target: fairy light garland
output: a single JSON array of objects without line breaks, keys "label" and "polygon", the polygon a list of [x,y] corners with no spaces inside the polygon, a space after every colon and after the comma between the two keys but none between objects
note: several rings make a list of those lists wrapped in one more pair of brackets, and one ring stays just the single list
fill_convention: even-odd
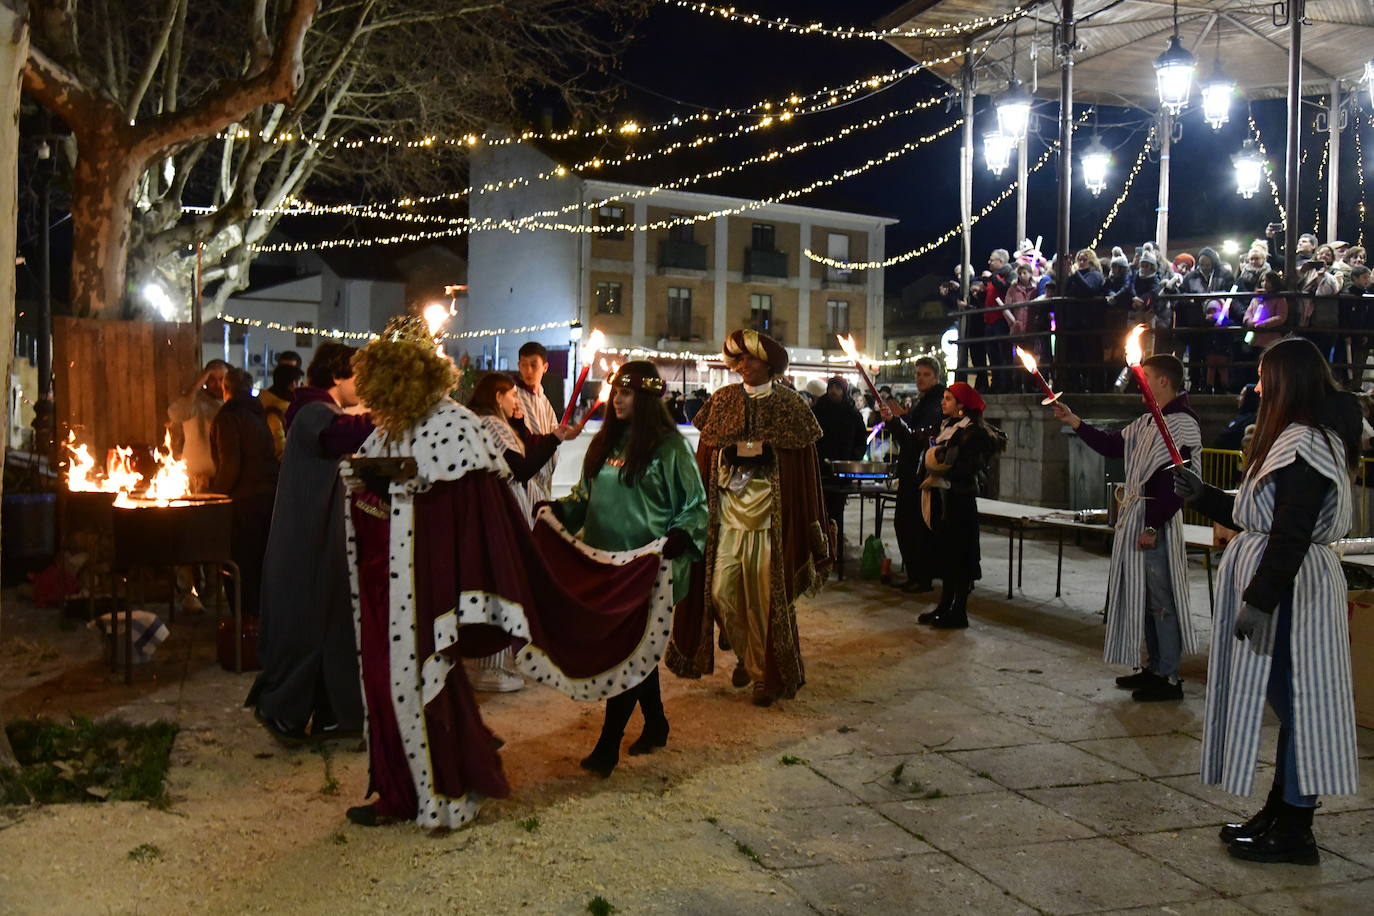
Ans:
[{"label": "fairy light garland", "polygon": [[1363,166],[1363,154],[1359,120],[1355,120],[1354,124],[1353,135],[1356,153],[1356,171],[1358,178],[1359,195],[1358,200],[1359,226],[1356,246],[1364,247],[1364,228],[1367,215],[1365,192],[1365,182]]},{"label": "fairy light garland", "polygon": [[[946,95],[940,94],[903,109],[891,111],[847,126],[828,136],[796,143],[752,156],[744,160],[615,197],[577,202],[510,220],[520,225],[538,218],[553,217],[583,209],[593,211],[609,203],[646,197],[665,190],[676,190],[741,171],[756,165],[776,162],[807,150],[820,148],[858,133],[876,128],[892,120],[925,111],[944,101]],[[289,199],[276,208],[259,208],[253,215],[312,216],[345,214],[360,218],[372,218],[415,223],[429,223],[472,227],[471,232],[495,227],[503,221],[491,218],[480,220],[389,209],[390,206],[433,202],[436,198],[454,200],[467,195],[473,188],[427,199],[405,198],[390,204],[360,204],[316,205]],[[569,168],[560,166],[537,176],[484,185],[479,194],[499,186],[527,185],[556,173],[569,174]],[[215,213],[214,207],[188,206],[182,209],[188,213]],[[595,160],[598,165],[614,165],[629,161],[631,157],[618,160]]]},{"label": "fairy light garland", "polygon": [[[931,67],[963,58],[965,51],[961,50],[881,73],[870,75],[836,87],[824,87],[805,94],[791,93],[785,97],[759,100],[745,106],[670,118],[645,125],[633,120],[612,124],[606,123],[584,130],[550,131],[523,130],[515,134],[499,131],[470,132],[452,136],[428,135],[419,139],[408,139],[389,134],[350,139],[303,135],[290,132],[261,136],[263,140],[279,144],[306,143],[328,150],[356,149],[371,145],[425,151],[446,147],[470,149],[480,145],[498,147],[531,141],[561,142],[612,137],[628,137],[652,134],[724,120],[743,118],[758,118],[754,128],[771,126],[799,116],[826,111],[865,94],[874,92]],[[249,139],[254,133],[244,128],[231,132],[219,132],[216,139]],[[969,48],[976,56],[991,47],[991,41]]]},{"label": "fairy light garland", "polygon": [[[317,336],[340,340],[372,340],[381,337],[376,332],[318,328],[310,325],[288,325],[268,320],[234,316],[226,313],[217,316],[219,320],[232,324],[255,328],[262,328],[296,334]],[[487,329],[443,334],[440,339],[458,340],[497,336],[516,335],[572,327],[576,322],[570,319],[506,329],[506,328]]]},{"label": "fairy light garland", "polygon": [[1322,155],[1319,161],[1316,178],[1316,192],[1314,196],[1314,217],[1311,231],[1320,238],[1322,211],[1323,177],[1327,166],[1330,149],[1328,137],[1323,144]]},{"label": "fairy light garland", "polygon": [[1147,158],[1151,143],[1155,136],[1156,128],[1152,125],[1147,133],[1145,140],[1125,181],[1122,191],[1109,210],[1101,226],[1089,246],[1094,249],[1098,247],[1106,233],[1115,220],[1121,207],[1127,199],[1132,189],[1133,185]]},{"label": "fairy light garland", "polygon": [[887,40],[893,38],[935,38],[953,36],[990,28],[1022,18],[1031,11],[1031,6],[1020,6],[1003,15],[982,17],[968,22],[948,23],[928,28],[912,29],[894,28],[877,30],[825,25],[821,22],[797,23],[785,18],[773,18],[754,13],[741,12],[732,7],[723,7],[693,0],[659,0],[663,4],[691,11],[711,17],[797,35],[813,35],[844,39]]},{"label": "fairy light garland", "polygon": [[936,132],[906,143],[879,156],[870,158],[861,164],[769,197],[745,202],[736,207],[722,208],[705,213],[678,215],[641,224],[595,225],[575,223],[551,223],[529,217],[512,218],[425,232],[406,233],[380,237],[324,240],[317,242],[296,242],[254,246],[249,249],[257,253],[276,252],[291,252],[392,245],[453,237],[473,231],[507,230],[513,232],[537,230],[595,234],[653,231],[714,220],[723,217],[737,215],[796,198],[821,188],[828,187],[883,165],[950,134],[963,124],[960,118]]},{"label": "fairy light garland", "polygon": [[1280,221],[1287,225],[1287,215],[1277,183],[1274,178],[1268,153],[1253,114],[1249,114],[1248,120],[1251,136],[1255,141],[1264,163],[1264,173],[1271,192],[1272,197],[1280,217]]},{"label": "fairy light garland", "polygon": [[[811,261],[839,270],[872,270],[881,269],[919,257],[932,251],[959,235],[963,230],[963,224],[959,223],[939,236],[921,246],[880,261],[858,262],[839,260],[818,254],[808,248],[802,252]],[[969,226],[974,226],[1012,195],[1019,186],[1019,180],[1014,180],[976,214],[971,215]],[[1041,169],[1059,149],[1059,142],[1056,138],[1034,164],[1027,169],[1027,178]],[[1092,111],[1089,107],[1072,127],[1074,132],[1085,122]]]}]

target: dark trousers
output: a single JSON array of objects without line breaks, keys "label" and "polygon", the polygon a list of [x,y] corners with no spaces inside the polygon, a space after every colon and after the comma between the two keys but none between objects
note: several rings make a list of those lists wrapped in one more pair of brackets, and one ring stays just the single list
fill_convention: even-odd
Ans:
[{"label": "dark trousers", "polygon": [[1282,786],[1284,802],[1295,807],[1315,808],[1318,796],[1300,794],[1297,770],[1297,759],[1293,726],[1293,701],[1291,647],[1292,598],[1290,593],[1275,612],[1271,624],[1275,629],[1271,668],[1267,689],[1267,699],[1280,723],[1276,756],[1274,786]]},{"label": "dark trousers", "polygon": [[607,700],[602,732],[598,744],[614,743],[617,747],[636,706],[640,706],[646,726],[667,721],[662,701],[658,670],[656,666],[648,677],[638,685]]},{"label": "dark trousers", "polygon": [[963,318],[962,337],[969,341],[967,347],[969,367],[974,372],[973,386],[980,391],[988,391],[991,381],[985,368],[990,365],[990,354],[985,339],[987,326],[981,314],[976,314]]},{"label": "dark trousers", "polygon": [[[1005,317],[998,317],[997,321],[985,325],[985,334],[988,339],[986,346],[987,359],[990,365],[1009,366],[1012,358],[1012,348],[1010,342],[1006,339],[1010,332],[1010,327]],[[991,370],[991,390],[998,393],[1009,392],[1011,385],[1011,370],[1007,369]]]},{"label": "dark trousers", "polygon": [[907,579],[916,582],[931,582],[935,577],[930,533],[921,514],[920,492],[916,479],[903,479],[899,484],[893,523],[898,545]]}]

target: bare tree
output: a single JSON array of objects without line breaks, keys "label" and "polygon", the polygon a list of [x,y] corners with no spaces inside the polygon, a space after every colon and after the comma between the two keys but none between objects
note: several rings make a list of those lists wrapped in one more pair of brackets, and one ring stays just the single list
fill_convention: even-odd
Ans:
[{"label": "bare tree", "polygon": [[180,292],[172,300],[189,303],[199,248],[203,282],[219,303],[246,284],[254,248],[277,226],[283,203],[314,193],[362,198],[461,185],[466,173],[465,148],[438,143],[429,148],[370,142],[372,136],[453,136],[515,121],[538,100],[578,116],[610,98],[605,75],[626,32],[619,25],[643,11],[644,0],[321,0],[316,12],[314,0],[28,0],[37,22],[25,89],[74,129],[76,150],[72,184],[75,243],[72,298],[76,314],[117,315],[126,310],[125,289],[157,277]]}]

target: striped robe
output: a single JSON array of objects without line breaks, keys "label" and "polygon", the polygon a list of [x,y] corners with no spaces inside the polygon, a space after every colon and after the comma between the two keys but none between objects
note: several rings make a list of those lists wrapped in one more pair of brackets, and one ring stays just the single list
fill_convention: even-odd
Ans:
[{"label": "striped robe", "polygon": [[[1137,541],[1145,526],[1145,486],[1156,471],[1172,464],[1168,449],[1150,414],[1146,412],[1124,429],[1126,478],[1125,495],[1114,538],[1109,575],[1109,606],[1103,659],[1110,664],[1139,666],[1147,605],[1144,553],[1137,548]],[[1168,524],[1165,543],[1169,559],[1170,575],[1181,638],[1181,652],[1185,654],[1198,650],[1192,622],[1186,576],[1186,552],[1181,513],[1176,513]],[[1189,413],[1171,413],[1164,418],[1177,447],[1197,457],[1202,446],[1199,424]]]},{"label": "striped robe", "polygon": [[1243,641],[1233,635],[1235,619],[1244,602],[1242,597],[1262,559],[1274,513],[1274,473],[1300,457],[1334,484],[1321,508],[1311,545],[1294,582],[1291,627],[1293,722],[1300,792],[1307,795],[1354,795],[1359,788],[1345,580],[1331,543],[1346,535],[1352,520],[1352,500],[1344,449],[1338,437],[1328,431],[1293,423],[1278,436],[1258,474],[1246,476],[1234,505],[1233,518],[1244,530],[1229,543],[1219,569],[1215,621],[1209,667],[1201,781],[1243,796],[1251,794],[1274,641],[1272,625],[1254,639]]},{"label": "striped robe", "polygon": [[[517,379],[516,390],[527,429],[533,435],[540,436],[552,433],[558,426],[558,417],[542,388],[533,393],[528,392]],[[529,506],[552,499],[552,480],[557,462],[556,453],[544,467],[523,485],[528,495]]]}]

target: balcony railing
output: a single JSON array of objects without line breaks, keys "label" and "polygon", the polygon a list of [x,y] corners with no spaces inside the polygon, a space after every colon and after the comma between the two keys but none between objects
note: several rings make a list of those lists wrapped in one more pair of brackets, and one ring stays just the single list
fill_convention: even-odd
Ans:
[{"label": "balcony railing", "polygon": [[866,282],[862,270],[843,269],[826,266],[824,271],[823,282],[827,285],[853,286],[862,285]]},{"label": "balcony railing", "polygon": [[678,269],[704,271],[707,269],[707,250],[706,245],[683,240],[667,239],[660,242],[658,265],[660,269]]},{"label": "balcony railing", "polygon": [[668,319],[666,324],[659,334],[659,339],[673,341],[686,341],[701,340],[705,338],[706,333],[704,316],[673,317]]},{"label": "balcony railing", "polygon": [[785,252],[768,249],[745,248],[745,265],[744,274],[748,277],[788,278],[788,258]]}]

